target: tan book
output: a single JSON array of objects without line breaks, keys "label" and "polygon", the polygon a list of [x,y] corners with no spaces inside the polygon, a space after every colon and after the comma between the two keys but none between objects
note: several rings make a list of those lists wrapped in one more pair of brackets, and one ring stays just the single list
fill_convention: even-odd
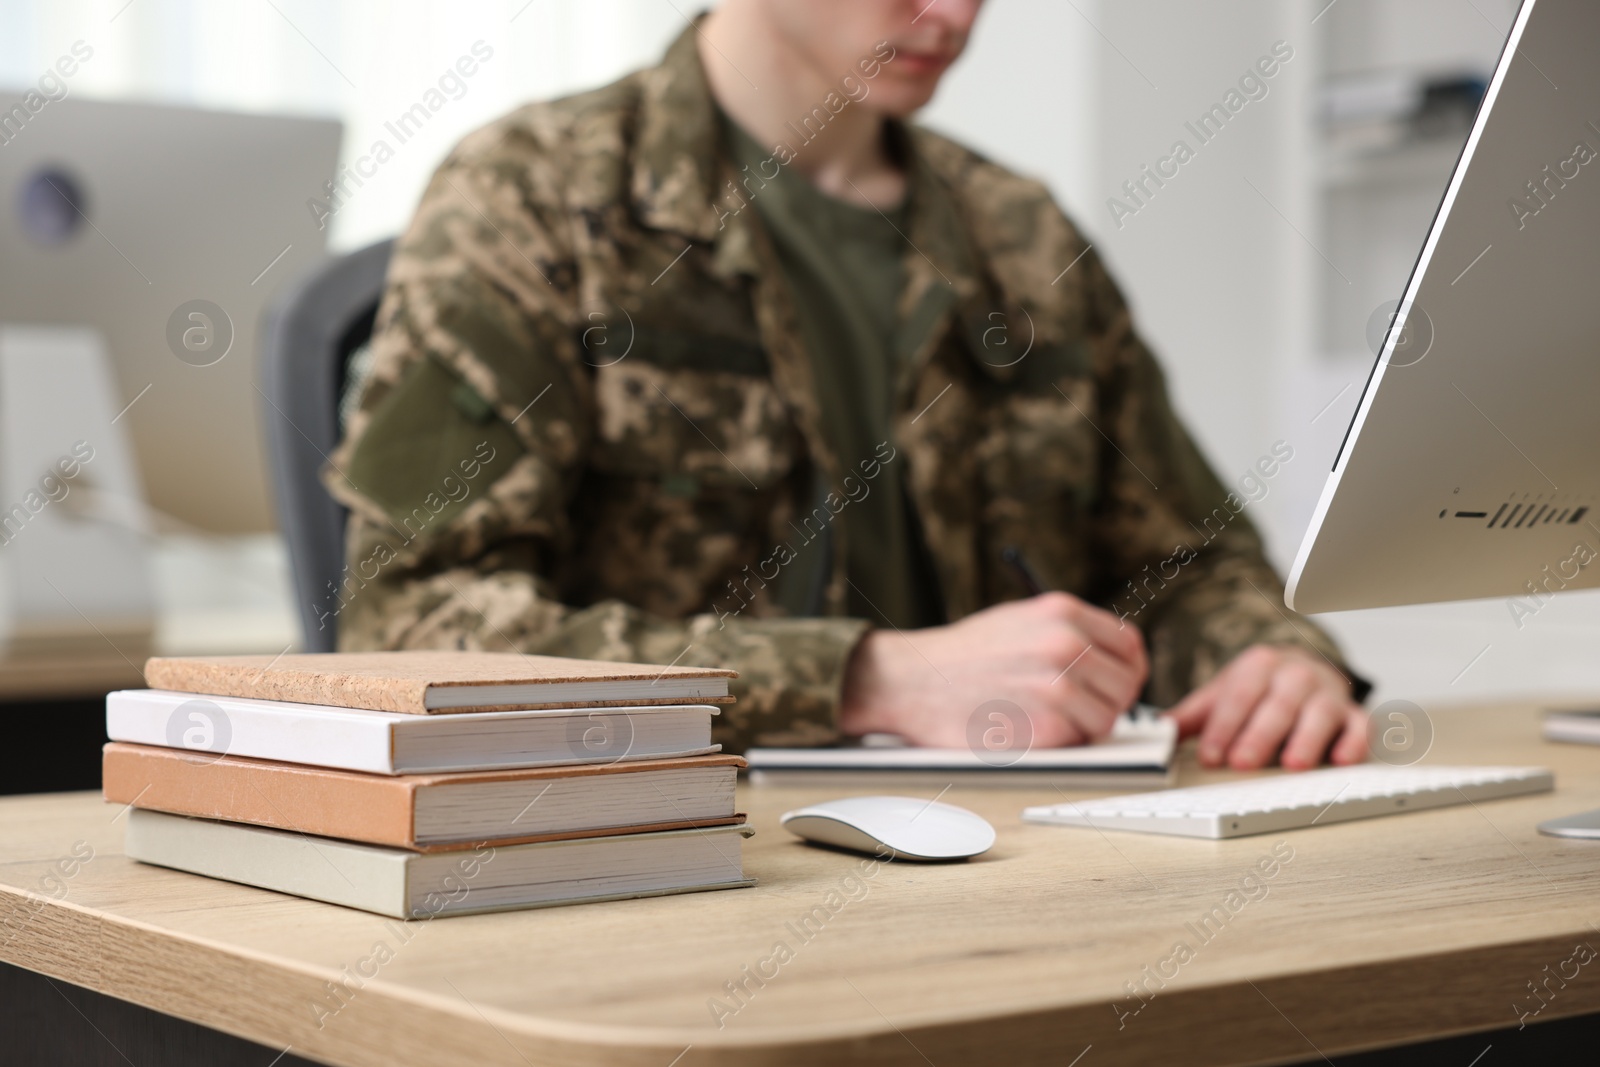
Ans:
[{"label": "tan book", "polygon": [[729,755],[480,772],[389,776],[114,742],[103,748],[103,791],[108,802],[178,814],[272,827],[301,833],[428,852],[490,844],[498,845],[742,823],[744,817],[735,812],[735,781],[744,759]]},{"label": "tan book", "polygon": [[154,657],[145,662],[145,681],[153,688],[216,696],[243,697],[412,714],[500,710],[706,703],[729,703],[728,681],[738,673],[727,669],[633,664],[508,653],[449,651],[404,651],[168,658]]}]

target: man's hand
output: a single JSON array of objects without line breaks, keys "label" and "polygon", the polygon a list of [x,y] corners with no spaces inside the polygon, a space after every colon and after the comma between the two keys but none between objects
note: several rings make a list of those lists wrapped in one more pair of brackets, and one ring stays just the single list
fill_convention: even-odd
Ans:
[{"label": "man's hand", "polygon": [[1268,763],[1282,746],[1281,764],[1288,769],[1306,769],[1318,765],[1326,753],[1334,764],[1360,763],[1367,755],[1367,715],[1351,698],[1349,680],[1324,659],[1298,648],[1258,645],[1247,648],[1208,682],[1191,693],[1166,713],[1176,719],[1182,736],[1200,735],[1199,760],[1205,766],[1227,765],[1238,770],[1256,769]]},{"label": "man's hand", "polygon": [[949,625],[912,631],[874,630],[861,640],[847,668],[839,721],[842,732],[852,737],[875,732],[894,733],[917,745],[960,748],[968,743],[967,725],[974,712],[987,701],[1003,698],[1020,706],[1028,717],[1032,736],[1023,740],[1039,748],[1079,744],[1109,734],[1117,716],[1131,706],[1148,676],[1149,662],[1139,630],[1069,594],[1056,592],[994,606]]}]

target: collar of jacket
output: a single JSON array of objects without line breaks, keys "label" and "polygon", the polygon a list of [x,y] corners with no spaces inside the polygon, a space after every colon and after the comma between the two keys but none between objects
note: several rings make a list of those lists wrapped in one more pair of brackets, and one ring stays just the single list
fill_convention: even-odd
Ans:
[{"label": "collar of jacket", "polygon": [[[644,225],[713,245],[714,270],[723,277],[741,273],[758,276],[771,269],[751,228],[749,205],[739,194],[721,137],[720,114],[704,74],[696,41],[699,19],[670,45],[661,63],[642,72],[630,187],[635,213]],[[898,141],[908,160],[907,280],[900,307],[906,341],[907,381],[912,381],[943,335],[946,313],[954,309],[962,344],[977,368],[996,381],[1010,381],[1015,371],[1001,360],[984,359],[983,338],[995,328],[997,314],[1008,314],[994,284],[980,268],[955,189],[924,150],[925,134],[895,121],[890,136]]]},{"label": "collar of jacket", "polygon": [[717,109],[699,59],[696,39],[702,15],[672,43],[660,64],[642,72],[630,189],[638,219],[649,227],[680,233],[693,239],[714,244],[723,228],[716,206],[722,150]]}]

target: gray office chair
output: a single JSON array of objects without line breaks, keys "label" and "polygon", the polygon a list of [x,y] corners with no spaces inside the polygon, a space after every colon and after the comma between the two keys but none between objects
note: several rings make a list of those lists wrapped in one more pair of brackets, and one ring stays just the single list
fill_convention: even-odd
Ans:
[{"label": "gray office chair", "polygon": [[280,524],[289,548],[294,593],[303,631],[303,651],[334,651],[336,637],[337,590],[343,569],[346,510],[326,492],[317,474],[340,440],[339,406],[345,391],[351,358],[370,337],[394,241],[389,239],[322,264],[279,296],[267,313],[262,358],[263,417]]}]

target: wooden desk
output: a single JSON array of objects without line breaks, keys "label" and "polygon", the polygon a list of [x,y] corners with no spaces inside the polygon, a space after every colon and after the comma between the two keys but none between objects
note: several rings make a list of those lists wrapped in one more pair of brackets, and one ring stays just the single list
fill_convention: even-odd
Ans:
[{"label": "wooden desk", "polygon": [[0,701],[97,698],[114,689],[144,687],[141,669],[144,652],[135,652],[125,656],[109,645],[102,644],[101,648],[83,654],[46,656],[29,655],[0,658]]},{"label": "wooden desk", "polygon": [[[1558,772],[1557,793],[1224,842],[1172,839],[1020,824],[1022,806],[1051,800],[1054,791],[953,791],[945,798],[984,812],[999,828],[999,844],[984,860],[951,866],[881,865],[850,894],[860,858],[803,847],[776,825],[780,812],[814,798],[810,792],[745,790],[757,835],[747,847],[747,868],[763,882],[754,889],[409,924],[135,864],[122,857],[119,811],[86,794],[0,800],[0,924],[0,957],[34,970],[327,1063],[358,1065],[624,1064],[657,1067],[734,1063],[835,1064],[1069,1063],[1092,1044],[1083,1065],[1271,1063],[1517,1023],[1514,1004],[1533,1005],[1527,985],[1559,970],[1580,941],[1600,947],[1600,845],[1537,836],[1537,820],[1600,804],[1600,748],[1541,744],[1533,710],[1439,712],[1431,762],[1547,764]],[[1208,944],[1188,927],[1225,898],[1277,844],[1294,855]],[[1553,992],[1537,1021],[1600,1009],[1600,960]],[[779,941],[793,954],[719,1029],[707,1002],[738,1006],[724,985],[771,958]],[[1124,987],[1169,958],[1180,940],[1195,953],[1137,1015],[1117,1016],[1139,1005]],[[82,839],[95,850],[57,899],[40,903],[51,864]],[[338,1010],[327,984],[355,971],[382,941],[393,957]],[[806,940],[796,928],[816,907],[827,917]],[[1188,766],[1184,782],[1206,779]]]},{"label": "wooden desk", "polygon": [[208,612],[188,611],[164,615],[156,632],[143,627],[125,631],[103,623],[94,631],[73,629],[68,635],[14,639],[8,647],[0,647],[0,703],[39,700],[96,699],[117,688],[143,688],[142,666],[149,655],[215,655],[257,653],[274,655],[282,651],[289,640],[298,640],[298,632],[274,611],[223,610]]}]

